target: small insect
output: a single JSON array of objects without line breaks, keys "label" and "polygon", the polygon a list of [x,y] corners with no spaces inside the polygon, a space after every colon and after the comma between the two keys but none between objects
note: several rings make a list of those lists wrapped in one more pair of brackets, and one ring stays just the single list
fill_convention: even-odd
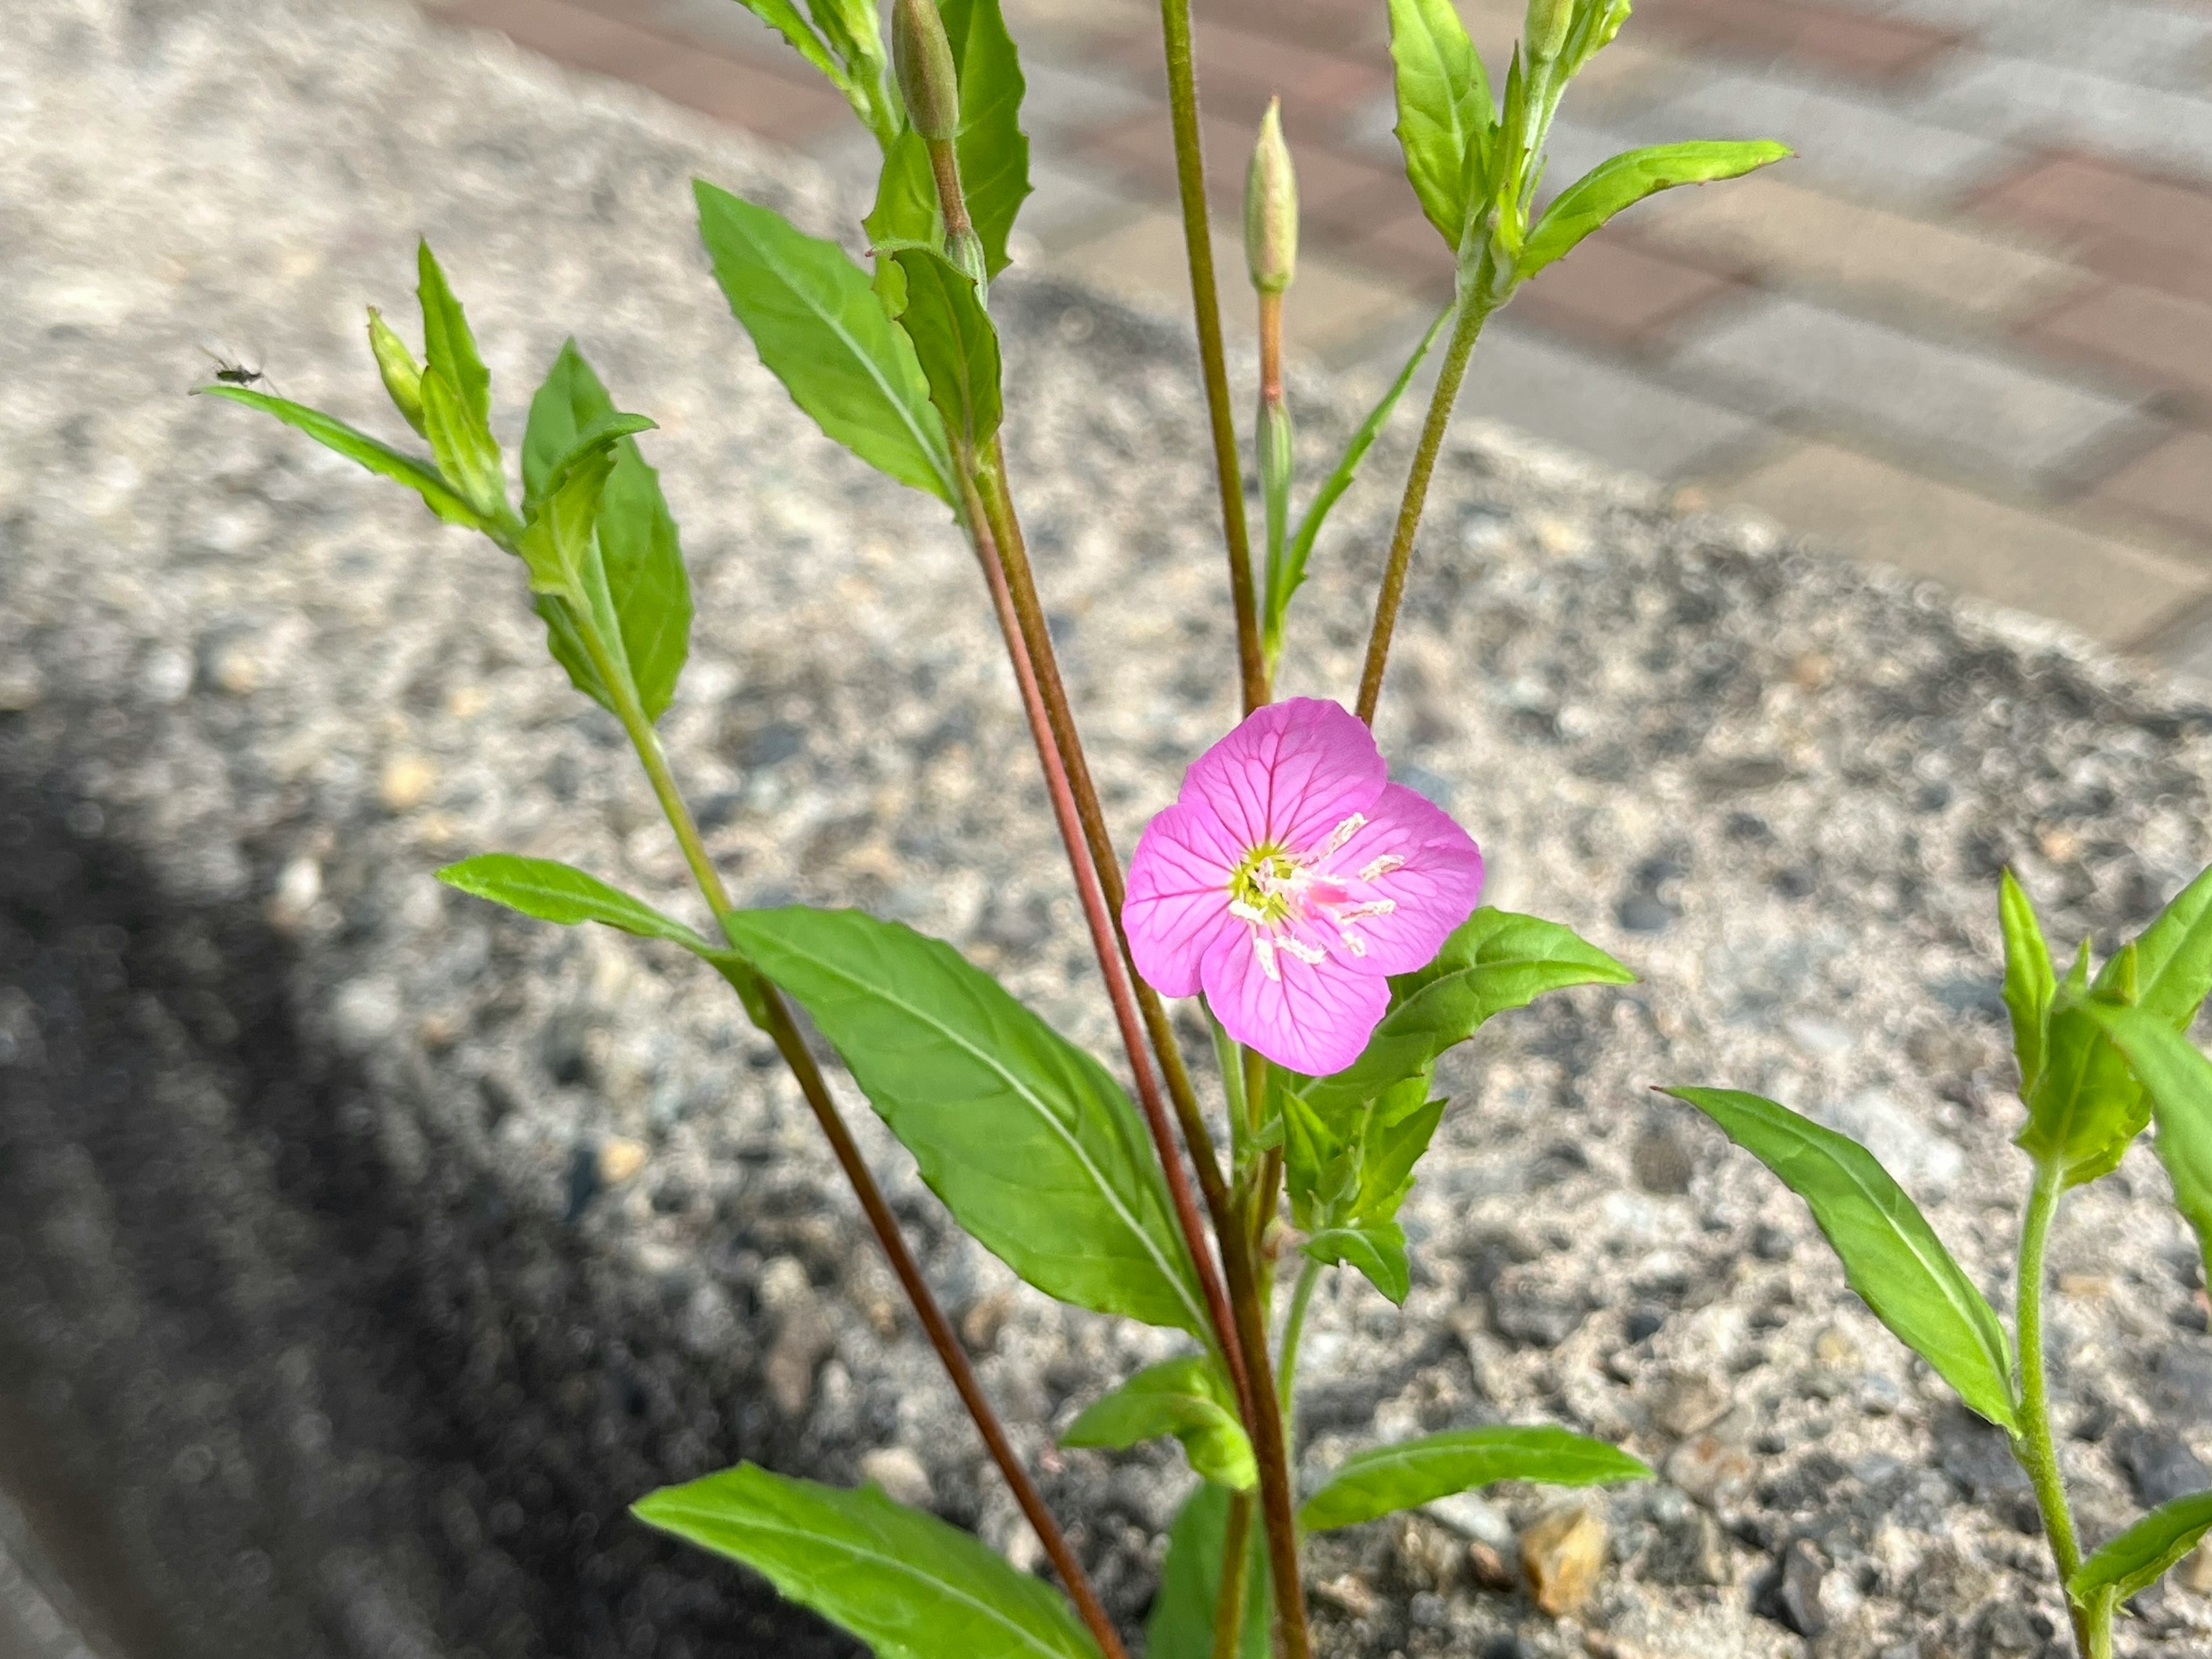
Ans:
[{"label": "small insect", "polygon": [[251,386],[265,379],[263,371],[227,359],[203,346],[201,350],[216,364],[216,379],[223,383],[243,386]]}]

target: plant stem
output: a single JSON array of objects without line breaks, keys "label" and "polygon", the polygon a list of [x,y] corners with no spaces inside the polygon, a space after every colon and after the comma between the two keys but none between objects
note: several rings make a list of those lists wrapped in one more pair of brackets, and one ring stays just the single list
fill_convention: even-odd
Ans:
[{"label": "plant stem", "polygon": [[1413,543],[1436,461],[1474,349],[1495,301],[1478,292],[1464,296],[1449,337],[1405,489],[1395,528],[1366,654],[1357,709],[1359,718],[1371,726],[1379,698],[1397,615],[1402,601]]},{"label": "plant stem", "polygon": [[1237,1659],[1242,1647],[1249,1551],[1249,1547],[1254,1500],[1250,1492],[1236,1492],[1231,1496],[1224,1528],[1223,1559],[1215,1613],[1212,1659]]},{"label": "plant stem", "polygon": [[1295,1374],[1306,1314],[1323,1265],[1310,1258],[1304,1261],[1294,1288],[1281,1340],[1279,1363],[1279,1389],[1286,1425],[1286,1435],[1295,1445],[1295,1415],[1294,1395]]},{"label": "plant stem", "polygon": [[2101,1619],[2065,1596],[2065,1587],[2080,1565],[2081,1553],[2051,1431],[2042,1317],[2046,1244],[2057,1209],[2063,1172],[2054,1161],[2039,1162],[2021,1224],[2016,1291],[2021,1429],[2014,1442],[2015,1454],[2030,1478],[2082,1659],[2100,1659],[2109,1651],[2110,1604],[2103,1603]]},{"label": "plant stem", "polygon": [[1166,69],[1181,210],[1214,453],[1238,641],[1243,708],[1247,714],[1267,702],[1267,676],[1255,601],[1245,500],[1231,411],[1205,185],[1191,30],[1190,0],[1161,0]]},{"label": "plant stem", "polygon": [[[757,976],[753,987],[732,982],[749,1006],[764,1014],[763,1024],[806,1098],[922,1326],[1013,1495],[1106,1659],[1127,1659],[1126,1652],[1091,1583],[1023,1463],[981,1387],[971,1363],[924,1277],[778,988]],[[594,629],[577,628],[603,684],[611,689],[617,711],[705,902],[726,936],[733,904],[674,778],[657,732],[639,703],[629,677],[613,662]]]},{"label": "plant stem", "polygon": [[1232,1228],[1221,1240],[1242,1340],[1253,1380],[1251,1409],[1246,1419],[1253,1437],[1275,1602],[1285,1659],[1311,1659],[1282,1413],[1269,1362],[1264,1297],[1255,1270],[1254,1252],[1241,1229]]}]

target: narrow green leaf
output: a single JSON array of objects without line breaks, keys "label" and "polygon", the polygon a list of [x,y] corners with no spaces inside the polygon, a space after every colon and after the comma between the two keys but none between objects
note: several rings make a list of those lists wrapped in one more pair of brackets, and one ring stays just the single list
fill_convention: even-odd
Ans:
[{"label": "narrow green leaf", "polygon": [[1625,209],[1660,191],[1683,185],[1713,181],[1739,176],[1791,155],[1789,147],[1769,141],[1692,141],[1635,149],[1615,156],[1596,167],[1562,192],[1539,220],[1522,248],[1517,268],[1518,276],[1529,277],[1568,252],[1575,245]]},{"label": "narrow green leaf", "polygon": [[[2135,941],[2138,981],[2135,1005],[2181,1032],[2189,1030],[2212,986],[2212,868],[2208,868],[2185,886]],[[2108,976],[2115,973],[2120,958],[2117,953],[2099,977],[2097,989],[2111,990]]]},{"label": "narrow green leaf", "polygon": [[488,528],[483,519],[429,465],[326,414],[278,397],[243,387],[224,385],[198,388],[197,393],[225,398],[267,413],[374,472],[415,489],[433,513],[447,523],[480,531]]},{"label": "narrow green leaf", "polygon": [[1347,1212],[1356,1220],[1380,1222],[1394,1218],[1412,1188],[1415,1165],[1427,1150],[1445,1110],[1443,1099],[1428,1099],[1429,1079],[1417,1076],[1387,1091],[1372,1104],[1358,1139],[1360,1155],[1358,1184]]},{"label": "narrow green leaf", "polygon": [[[612,439],[613,465],[598,503],[595,550],[586,556],[587,586],[614,623],[615,641],[648,720],[657,719],[671,702],[687,656],[693,605],[678,531],[653,471],[626,432]],[[596,435],[645,417],[621,415],[572,339],[564,345],[532,402],[522,453],[526,500],[533,509],[547,487],[561,480],[563,459],[589,453]],[[575,679],[578,666],[563,655],[563,664]]]},{"label": "narrow green leaf", "polygon": [[2014,1036],[2015,1054],[2021,1075],[2021,1094],[2024,1099],[2033,1092],[2041,1075],[2050,1009],[2057,983],[2049,950],[2031,902],[2008,867],[2001,877],[2000,919],[2004,942],[2006,965],[2003,994]]},{"label": "narrow green leaf", "polygon": [[1271,673],[1279,659],[1282,645],[1282,624],[1291,593],[1303,579],[1303,569],[1291,570],[1289,516],[1290,498],[1295,477],[1295,432],[1285,399],[1262,399],[1258,410],[1255,447],[1259,465],[1265,525],[1261,611],[1262,643]]},{"label": "narrow green leaf", "polygon": [[1172,1435],[1182,1443],[1194,1471],[1206,1480],[1237,1490],[1250,1490],[1257,1481],[1253,1450],[1237,1415],[1231,1391],[1208,1356],[1194,1353],[1146,1367],[1085,1409],[1060,1437],[1061,1446],[1121,1449],[1145,1440]]},{"label": "narrow green leaf", "polygon": [[702,1479],[651,1493],[632,1508],[640,1520],[761,1572],[784,1595],[854,1635],[884,1659],[1098,1659],[1098,1650],[1055,1591],[1034,1576],[1018,1571],[974,1538],[931,1515],[896,1504],[874,1487],[844,1491],[743,1465]]},{"label": "narrow green leaf", "polygon": [[380,376],[395,407],[419,436],[426,436],[420,386],[422,368],[397,332],[386,323],[377,307],[369,306],[368,330],[373,356],[378,366]]},{"label": "narrow green leaf", "polygon": [[1355,1268],[1395,1305],[1402,1306],[1410,1290],[1410,1272],[1402,1229],[1395,1220],[1383,1220],[1353,1226],[1324,1229],[1308,1238],[1300,1249],[1310,1259],[1329,1265],[1348,1265]]},{"label": "narrow green leaf", "polygon": [[1307,1101],[1324,1115],[1350,1109],[1401,1080],[1425,1074],[1440,1054],[1467,1038],[1493,1014],[1523,1006],[1545,992],[1584,983],[1632,983],[1635,976],[1606,953],[1556,923],[1485,907],[1453,933],[1430,968],[1393,980],[1393,1006],[1378,1025],[1361,1058],[1340,1073],[1299,1086]]},{"label": "narrow green leaf", "polygon": [[2081,1011],[2104,1030],[2121,1050],[2148,1096],[2157,1125],[2154,1146],[2173,1187],[2177,1206],[2199,1239],[2207,1283],[2212,1285],[2212,1063],[2183,1035],[2148,1011],[2091,1001]]},{"label": "narrow green leaf", "polygon": [[832,242],[805,235],[777,215],[701,180],[695,182],[702,234],[725,294],[768,368],[827,434],[894,478],[951,502],[955,499],[949,455],[914,348],[887,316],[871,288],[867,274]]},{"label": "narrow green leaf", "polygon": [[2056,1163],[2068,1188],[2093,1181],[2117,1167],[2126,1149],[2149,1121],[2149,1106],[2124,1055],[2094,1017],[2094,998],[2070,989],[2062,990],[2048,1021],[2043,1066],[2036,1087],[2027,1095],[2027,1117],[2014,1142],[2039,1162]]},{"label": "narrow green leaf", "polygon": [[422,397],[425,433],[442,475],[486,521],[501,520],[509,513],[501,454],[488,428],[475,425],[444,373],[427,368],[419,384]]},{"label": "narrow green leaf", "polygon": [[559,861],[501,854],[476,855],[441,868],[437,878],[459,890],[538,919],[569,925],[596,921],[636,936],[672,941],[702,957],[712,957],[722,950],[688,927],[591,875]]},{"label": "narrow green leaf", "polygon": [[1765,1098],[1741,1091],[1708,1088],[1673,1088],[1666,1091],[1707,1114],[1733,1141],[1752,1153],[1808,1204],[1815,1221],[1841,1258],[1849,1285],[1898,1338],[1929,1363],[1970,1407],[2008,1431],[2016,1427],[2009,1341],[1988,1303],[1957,1264],[1913,1201],[1863,1146]]},{"label": "narrow green leaf", "polygon": [[[1214,1626],[1225,1553],[1227,1516],[1233,1494],[1221,1486],[1202,1481],[1186,1500],[1170,1528],[1162,1581],[1147,1621],[1145,1659],[1212,1659]],[[1247,1531],[1246,1593],[1237,1659],[1267,1659],[1270,1591],[1263,1528],[1255,1522]]]},{"label": "narrow green leaf", "polygon": [[929,398],[954,435],[957,454],[975,455],[997,431],[1001,416],[1000,349],[995,329],[978,299],[974,283],[939,253],[923,248],[905,248],[892,256],[904,276],[898,323],[913,344],[929,387]]},{"label": "narrow green leaf", "polygon": [[727,921],[731,935],[761,972],[799,1001],[840,1054],[893,1133],[914,1153],[924,1178],[973,1237],[1040,1291],[1083,1307],[1184,1329],[1208,1343],[1212,1330],[1150,1144],[1132,1104],[1098,1061],[1068,1042],[945,944],[858,912],[792,908],[736,912]]},{"label": "narrow green leaf", "polygon": [[457,397],[461,412],[474,428],[489,433],[489,379],[461,305],[453,292],[426,240],[418,240],[418,294],[424,331],[426,369],[441,374]]},{"label": "narrow green leaf", "polygon": [[1304,580],[1314,546],[1328,514],[1353,483],[1363,460],[1386,426],[1423,361],[1455,313],[1449,306],[1431,324],[1387,392],[1370,411],[1352,436],[1338,462],[1310,501],[1284,555],[1279,574],[1271,570],[1267,584],[1268,625],[1272,638],[1280,641],[1290,601]]},{"label": "narrow green leaf", "polygon": [[1355,1524],[1472,1488],[1512,1478],[1559,1486],[1581,1486],[1651,1478],[1652,1471],[1640,1461],[1604,1442],[1548,1425],[1488,1427],[1450,1431],[1359,1451],[1348,1457],[1303,1506],[1298,1520],[1310,1529],[1324,1530]]},{"label": "narrow green leaf", "polygon": [[1008,264],[1007,241],[1021,205],[1031,191],[1029,175],[1029,144],[1018,120],[1025,88],[1016,46],[1006,25],[998,0],[940,0],[940,10],[957,69],[960,94],[960,125],[956,144],[964,198],[985,255],[987,276],[994,277]]},{"label": "narrow green leaf", "polygon": [[1471,212],[1487,194],[1487,155],[1498,115],[1481,61],[1451,0],[1389,0],[1390,40],[1398,116],[1395,130],[1404,155],[1407,173],[1425,216],[1456,254]]},{"label": "narrow green leaf", "polygon": [[2189,1493],[2162,1504],[2094,1553],[2076,1570],[2066,1585],[2069,1599],[2084,1607],[2100,1592],[2109,1592],[2115,1601],[2124,1601],[2145,1590],[2189,1553],[2212,1528],[2212,1491]]}]

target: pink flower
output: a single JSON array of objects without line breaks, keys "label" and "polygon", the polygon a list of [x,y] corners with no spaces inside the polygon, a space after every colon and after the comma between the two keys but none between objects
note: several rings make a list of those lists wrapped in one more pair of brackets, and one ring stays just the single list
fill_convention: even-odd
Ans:
[{"label": "pink flower", "polygon": [[1425,968],[1478,902],[1484,868],[1477,844],[1444,813],[1409,788],[1389,781],[1386,765],[1366,726],[1335,702],[1296,698],[1258,709],[1189,767],[1177,800],[1146,826],[1132,862],[1123,919],[1137,971],[1164,996],[1204,994],[1228,1035],[1297,1073],[1322,1076],[1357,1059],[1389,1005],[1388,976]]}]

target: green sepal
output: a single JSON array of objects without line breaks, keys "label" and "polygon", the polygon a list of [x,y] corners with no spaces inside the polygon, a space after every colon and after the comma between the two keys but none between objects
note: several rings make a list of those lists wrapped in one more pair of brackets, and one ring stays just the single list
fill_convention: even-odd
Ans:
[{"label": "green sepal", "polygon": [[1182,1443],[1194,1471],[1204,1479],[1237,1491],[1250,1490],[1258,1480],[1253,1450],[1237,1414],[1233,1395],[1209,1356],[1194,1353],[1148,1366],[1088,1407],[1058,1439],[1062,1447],[1122,1449],[1145,1440],[1171,1435]]}]

